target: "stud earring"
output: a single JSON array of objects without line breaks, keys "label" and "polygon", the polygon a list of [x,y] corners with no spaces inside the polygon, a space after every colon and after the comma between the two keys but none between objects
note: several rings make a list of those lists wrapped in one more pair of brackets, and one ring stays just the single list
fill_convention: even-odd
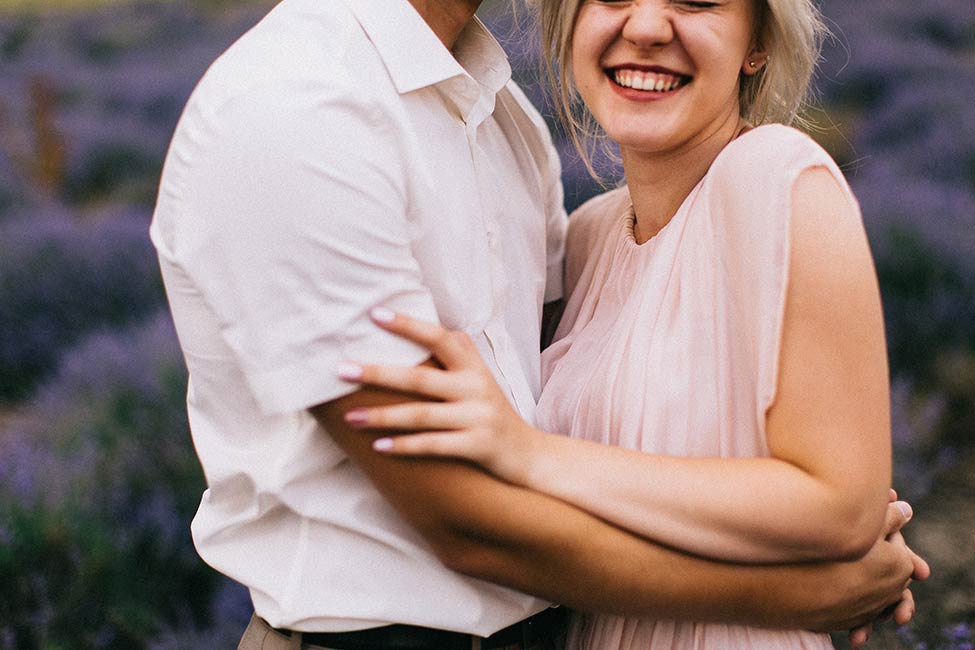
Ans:
[{"label": "stud earring", "polygon": [[757,63],[754,61],[749,61],[748,65],[749,65],[750,68],[754,69],[757,67]]}]

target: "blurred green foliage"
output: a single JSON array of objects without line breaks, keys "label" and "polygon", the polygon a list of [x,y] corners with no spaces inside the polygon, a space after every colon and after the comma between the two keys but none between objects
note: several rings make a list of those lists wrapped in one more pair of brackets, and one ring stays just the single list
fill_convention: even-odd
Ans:
[{"label": "blurred green foliage", "polygon": [[0,572],[5,594],[0,599],[0,647],[140,650],[173,624],[194,627],[208,625],[220,578],[200,562],[186,536],[186,523],[194,513],[204,486],[198,463],[187,444],[189,436],[184,413],[186,378],[167,313],[163,313],[128,331],[94,334],[64,356],[60,373],[40,389],[30,406],[4,434],[5,457],[0,462],[0,519],[3,523]]}]

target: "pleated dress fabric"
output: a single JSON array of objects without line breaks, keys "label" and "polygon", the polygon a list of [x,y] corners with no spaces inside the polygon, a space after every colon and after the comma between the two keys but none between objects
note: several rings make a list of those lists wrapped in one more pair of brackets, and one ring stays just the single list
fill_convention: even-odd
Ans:
[{"label": "pleated dress fabric", "polygon": [[[678,456],[735,457],[769,456],[764,418],[775,396],[789,262],[789,220],[792,188],[801,171],[818,166],[829,170],[856,204],[838,167],[825,151],[803,133],[781,125],[764,125],[747,132],[728,144],[668,224],[649,241],[639,245],[634,238],[634,216],[626,186],[584,203],[571,217],[566,266],[567,307],[552,344],[543,354],[543,391],[537,412],[542,429],[646,452]],[[745,626],[578,614],[571,627],[568,650],[702,649],[831,649],[828,636],[804,631],[773,631]]]}]

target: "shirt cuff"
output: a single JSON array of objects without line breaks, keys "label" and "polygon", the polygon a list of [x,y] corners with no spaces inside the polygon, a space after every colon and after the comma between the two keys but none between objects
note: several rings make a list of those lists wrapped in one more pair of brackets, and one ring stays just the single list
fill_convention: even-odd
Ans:
[{"label": "shirt cuff", "polygon": [[[403,366],[416,366],[431,357],[430,352],[423,347],[384,331],[369,320],[359,324],[357,334],[346,337],[341,342],[323,341],[319,350],[310,349],[307,356],[290,364],[265,370],[246,373],[248,383],[261,411],[268,416],[303,410],[357,391],[361,386],[338,378],[337,370],[340,363],[349,361],[358,363]],[[416,318],[432,322],[439,322],[432,299],[427,298],[423,304],[403,304],[389,303],[384,306],[399,312],[407,313]]]}]

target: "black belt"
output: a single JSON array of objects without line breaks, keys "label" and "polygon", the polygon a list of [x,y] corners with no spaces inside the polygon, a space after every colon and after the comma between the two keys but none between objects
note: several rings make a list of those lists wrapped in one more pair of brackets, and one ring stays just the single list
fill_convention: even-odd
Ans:
[{"label": "black belt", "polygon": [[[471,650],[473,635],[437,629],[401,624],[348,632],[332,633],[302,633],[302,643],[340,650]],[[501,630],[482,640],[481,645],[482,650],[490,650],[520,643],[528,645],[556,637],[563,631],[567,618],[567,613],[562,607],[550,608]],[[288,637],[291,633],[287,630],[277,630]]]}]

